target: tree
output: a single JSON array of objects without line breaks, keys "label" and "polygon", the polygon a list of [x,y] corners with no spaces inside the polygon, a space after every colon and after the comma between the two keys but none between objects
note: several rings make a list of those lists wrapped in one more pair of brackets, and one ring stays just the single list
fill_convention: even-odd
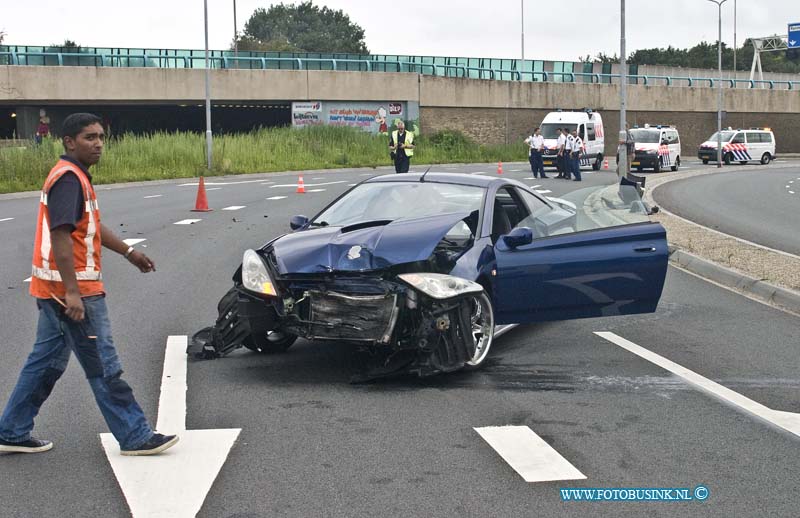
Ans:
[{"label": "tree", "polygon": [[279,51],[369,54],[364,40],[364,31],[359,25],[352,22],[347,14],[340,10],[335,11],[324,6],[320,8],[308,0],[298,4],[274,5],[267,10],[262,8],[256,9],[245,25],[245,29],[238,42],[238,50]]},{"label": "tree", "polygon": [[[718,48],[716,42],[702,42],[688,49],[678,49],[670,46],[665,49],[661,48],[641,49],[632,53],[629,60],[631,64],[646,65],[655,65],[709,69],[716,69],[718,65]],[[795,73],[800,72],[800,64],[792,62],[783,52],[770,52],[761,54],[762,67],[765,72],[784,72]],[[751,41],[747,39],[737,51],[737,70],[749,70],[754,53]],[[731,70],[733,66],[733,49],[722,42],[722,63],[723,69]]]},{"label": "tree", "polygon": [[4,30],[0,30],[0,44],[1,46],[3,42],[6,35],[6,33]]}]

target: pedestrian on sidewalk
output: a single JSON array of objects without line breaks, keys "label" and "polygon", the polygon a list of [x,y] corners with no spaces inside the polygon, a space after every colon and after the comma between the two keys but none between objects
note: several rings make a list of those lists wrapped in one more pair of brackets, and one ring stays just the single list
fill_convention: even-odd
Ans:
[{"label": "pedestrian on sidewalk", "polygon": [[105,136],[100,117],[86,113],[76,113],[67,117],[63,123],[62,140],[65,152],[47,176],[42,189],[35,238],[30,292],[36,299],[39,317],[35,343],[0,419],[0,452],[36,453],[50,450],[54,443],[31,436],[35,418],[67,366],[70,356],[73,351],[85,373],[100,410],[111,432],[119,443],[122,455],[150,455],[160,453],[178,442],[178,436],[154,433],[133,395],[132,389],[122,378],[122,369],[112,340],[101,270],[101,246],[121,255],[143,273],[155,271],[155,265],[147,256],[124,243],[101,221],[99,208],[89,169],[101,159]]}]

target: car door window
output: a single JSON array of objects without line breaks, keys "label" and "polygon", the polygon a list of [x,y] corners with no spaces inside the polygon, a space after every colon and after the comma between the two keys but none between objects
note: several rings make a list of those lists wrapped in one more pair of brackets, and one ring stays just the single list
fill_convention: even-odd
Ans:
[{"label": "car door window", "polygon": [[744,144],[745,140],[744,133],[740,132],[741,133],[737,133],[731,141],[730,143],[733,144]]},{"label": "car door window", "polygon": [[492,236],[492,241],[496,242],[499,237],[508,233],[519,226],[521,221],[525,220],[530,215],[527,206],[523,204],[516,190],[509,186],[498,189],[493,204]]},{"label": "car door window", "polygon": [[747,142],[748,144],[755,143],[761,143],[760,135],[758,133],[754,132],[746,132],[746,136]]},{"label": "car door window", "polygon": [[587,133],[587,137],[588,141],[594,141],[596,140],[596,136],[594,123],[589,123],[586,125]]},{"label": "car door window", "polygon": [[771,143],[773,142],[772,135],[771,133],[763,133],[762,135],[761,133],[762,139],[762,141],[765,143]]}]

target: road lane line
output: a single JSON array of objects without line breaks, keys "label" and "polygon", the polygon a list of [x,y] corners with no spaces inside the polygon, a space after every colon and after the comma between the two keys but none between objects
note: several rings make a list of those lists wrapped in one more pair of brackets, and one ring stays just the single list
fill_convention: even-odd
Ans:
[{"label": "road lane line", "polygon": [[287,196],[272,196],[274,197],[265,198],[268,200],[278,200],[287,198]]},{"label": "road lane line", "polygon": [[583,474],[527,426],[497,426],[493,427],[482,427],[473,429],[527,482],[536,482],[587,479]]},{"label": "road lane line", "polygon": [[227,211],[236,211],[244,208],[247,206],[230,206],[222,209],[220,210]]},{"label": "road lane line", "polygon": [[210,191],[221,190],[221,187],[217,187],[213,188],[207,188],[206,191]]},{"label": "road lane line", "polygon": [[535,189],[541,187],[541,184],[537,184],[537,185],[530,186],[531,189]]},{"label": "road lane line", "polygon": [[[263,178],[256,180],[241,181],[229,182],[213,182],[205,181],[204,184],[206,186],[215,186],[238,185],[244,184],[259,183],[264,182]],[[180,184],[179,186],[197,186],[200,184],[197,182],[193,182],[189,183]]]},{"label": "road lane line", "polygon": [[176,225],[188,225],[196,223],[202,221],[201,219],[186,219],[173,223]]},{"label": "road lane line", "polygon": [[536,192],[540,194],[545,194],[550,193],[553,191],[549,190],[536,190]]},{"label": "road lane line", "polygon": [[790,190],[788,192],[791,194],[795,194],[795,192]]},{"label": "road lane line", "polygon": [[155,194],[157,195],[151,195],[142,197],[145,199],[148,199],[161,197],[164,195],[160,194]]},{"label": "road lane line", "polygon": [[354,183],[350,183],[352,184],[348,184],[348,186],[355,186],[359,184]]},{"label": "road lane line", "polygon": [[[336,184],[347,183],[344,181],[335,181],[331,182],[326,182],[313,184],[309,183],[304,183],[304,187],[308,188],[309,187],[317,187],[325,185],[331,185]],[[296,182],[291,184],[278,184],[270,186],[270,188],[278,188],[293,187],[297,187],[298,185]]]},{"label": "road lane line", "polygon": [[22,282],[28,283],[32,281],[32,277],[29,277],[27,278]]},{"label": "road lane line", "polygon": [[130,238],[128,239],[124,239],[123,242],[129,246],[133,246],[139,243],[146,241],[146,239],[140,238]]},{"label": "road lane line", "polygon": [[611,332],[595,332],[595,334],[680,377],[690,384],[718,399],[800,437],[800,414],[775,410],[771,409],[732,390],[706,378],[686,368]]},{"label": "road lane line", "polygon": [[313,193],[311,192],[323,192],[327,189],[310,189],[305,192]]},{"label": "road lane line", "polygon": [[321,180],[326,178],[323,177],[316,177],[312,178],[312,180]]},{"label": "road lane line", "polygon": [[1,222],[9,221],[15,219],[12,217],[7,217],[9,218],[4,218],[0,219],[0,223]]}]

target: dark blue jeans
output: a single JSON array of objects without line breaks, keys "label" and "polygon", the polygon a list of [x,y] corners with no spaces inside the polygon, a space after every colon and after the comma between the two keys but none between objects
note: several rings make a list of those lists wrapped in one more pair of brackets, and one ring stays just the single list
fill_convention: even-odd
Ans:
[{"label": "dark blue jeans", "polygon": [[136,400],[129,385],[121,379],[122,370],[112,341],[110,325],[104,295],[83,298],[85,321],[76,323],[65,315],[61,306],[53,300],[37,299],[39,314],[36,341],[26,362],[0,420],[0,439],[12,442],[20,442],[28,440],[34,425],[34,419],[56,383],[66,369],[71,352],[75,353],[85,373],[101,412],[111,432],[120,444],[121,449],[136,449],[149,440],[153,432]]},{"label": "dark blue jeans", "polygon": [[533,150],[529,156],[529,160],[534,177],[539,177],[540,175],[543,179],[545,177],[545,173],[543,159],[542,154]]},{"label": "dark blue jeans", "polygon": [[572,173],[576,180],[582,180],[581,176],[580,153],[572,153]]}]

